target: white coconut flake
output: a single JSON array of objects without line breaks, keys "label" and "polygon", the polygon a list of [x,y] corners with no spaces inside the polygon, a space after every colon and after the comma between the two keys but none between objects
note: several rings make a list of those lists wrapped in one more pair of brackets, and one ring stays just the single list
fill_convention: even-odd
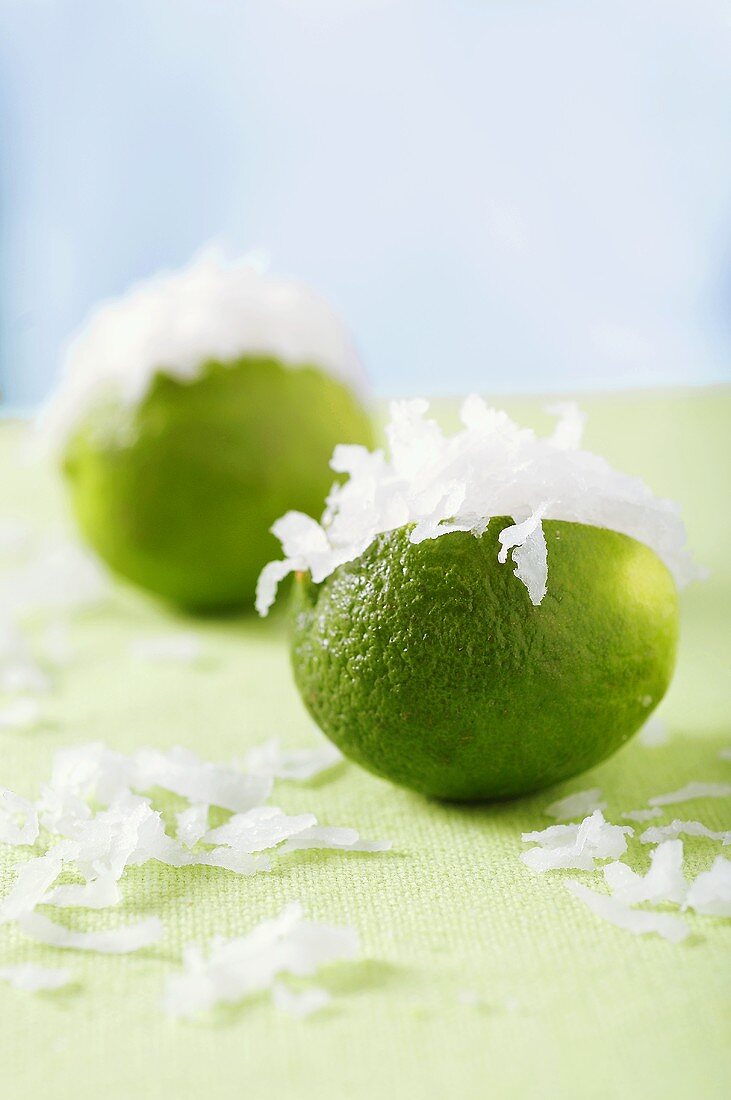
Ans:
[{"label": "white coconut flake", "polygon": [[104,873],[86,883],[80,884],[68,884],[56,887],[42,897],[41,904],[53,905],[57,907],[77,907],[93,909],[101,909],[117,905],[121,902],[122,898],[118,883],[119,876],[113,871],[105,871]]},{"label": "white coconut flake", "polygon": [[62,799],[68,799],[70,795],[83,800],[94,800],[107,806],[117,796],[129,790],[136,783],[137,769],[133,761],[122,754],[109,749],[100,741],[59,749],[54,756],[50,782],[46,790],[50,798],[53,791]]},{"label": "white coconut flake", "polygon": [[0,841],[13,845],[33,845],[38,836],[39,828],[36,810],[32,803],[5,788],[0,788]]},{"label": "white coconut flake", "polygon": [[342,752],[329,741],[314,749],[292,750],[282,750],[279,739],[275,737],[249,750],[245,758],[245,768],[247,772],[259,775],[264,775],[281,780],[307,781],[332,768],[343,761]]},{"label": "white coconut flake", "polygon": [[233,847],[238,851],[252,853],[262,851],[273,847],[316,824],[316,817],[312,814],[288,816],[280,809],[276,807],[264,806],[251,809],[245,813],[232,816],[225,824],[209,831],[205,837],[206,842]]},{"label": "white coconut flake", "polygon": [[272,782],[270,777],[249,775],[230,767],[203,762],[190,750],[177,746],[166,752],[152,749],[144,749],[135,754],[134,765],[137,773],[131,785],[137,789],[148,790],[154,787],[160,787],[198,803],[213,805],[236,812],[244,812],[264,802],[271,792]]},{"label": "white coconut flake", "polygon": [[498,554],[498,563],[505,564],[509,550],[516,567],[514,573],[525,585],[532,603],[536,606],[541,603],[546,593],[548,572],[546,543],[541,523],[543,517],[550,506],[550,502],[542,502],[527,519],[504,529],[498,536],[501,548]]},{"label": "white coconut flake", "polygon": [[355,958],[359,949],[359,937],[352,927],[338,927],[304,920],[302,904],[294,902],[283,909],[279,916],[261,923],[245,936],[227,940],[219,938],[212,940],[207,955],[197,944],[188,944],[184,950],[182,971],[168,979],[164,1003],[166,1010],[173,1015],[187,1017],[210,1010],[219,1003],[235,1003],[263,990],[272,989],[277,978],[285,973],[298,977],[312,976],[322,965]]},{"label": "white coconut flake", "polygon": [[0,709],[0,730],[26,731],[38,726],[41,715],[41,706],[36,698],[23,696],[13,700]]},{"label": "white coconut flake", "polygon": [[73,834],[78,822],[91,817],[91,809],[83,799],[77,794],[62,788],[58,789],[49,784],[44,784],[41,788],[41,795],[36,805],[40,824],[49,832],[67,836]]},{"label": "white coconut flake", "polygon": [[512,553],[512,557],[515,564],[514,575],[525,585],[531,601],[534,606],[540,605],[547,592],[548,576],[547,548],[543,529],[540,522],[534,531],[529,534],[522,543],[515,547]]},{"label": "white coconut flake", "polygon": [[[51,778],[35,805],[9,791],[0,791],[0,837],[14,844],[31,844],[38,838],[39,823],[57,838],[44,855],[18,865],[12,889],[0,903],[0,924],[14,921],[30,936],[53,945],[114,953],[135,950],[152,942],[162,927],[148,922],[104,933],[78,933],[62,927],[35,911],[39,905],[67,908],[106,909],[121,901],[120,882],[127,868],[155,860],[179,869],[197,864],[248,876],[272,870],[267,850],[292,851],[297,847],[334,848],[344,851],[381,851],[389,848],[391,843],[363,840],[355,829],[320,826],[314,814],[287,815],[281,809],[260,804],[272,788],[272,775],[247,775],[236,769],[204,762],[185,749],[175,748],[166,753],[143,748],[129,758],[98,743],[59,750],[54,757]],[[177,837],[168,835],[161,813],[139,791],[161,786],[191,800],[191,805],[177,814]],[[311,774],[327,761],[309,756],[283,762],[287,774]],[[225,823],[211,830],[208,826],[209,803],[234,811]],[[84,881],[56,883],[59,876],[72,873]]]},{"label": "white coconut flake", "polygon": [[568,880],[565,885],[572,895],[586,904],[595,915],[616,926],[638,935],[655,933],[674,943],[680,942],[688,936],[690,929],[680,917],[670,914],[634,909],[613,897],[595,892],[583,884],[575,880]]},{"label": "white coconut flake", "polygon": [[11,891],[0,903],[0,924],[15,920],[31,912],[42,900],[61,872],[63,865],[62,857],[54,850],[42,856],[37,857],[20,865]]},{"label": "white coconut flake", "polygon": [[280,580],[292,571],[309,571],[317,584],[342,564],[359,557],[378,535],[410,524],[412,543],[462,530],[482,535],[491,517],[508,516],[515,520],[501,532],[500,561],[506,561],[511,548],[518,578],[527,586],[532,602],[541,603],[550,570],[541,520],[562,520],[611,529],[631,536],[656,551],[681,586],[699,575],[686,548],[686,534],[676,504],[655,497],[641,480],[616,472],[604,459],[573,446],[579,440],[578,412],[563,410],[564,423],[551,438],[540,438],[472,395],[461,408],[462,430],[448,438],[434,421],[426,417],[428,402],[421,400],[391,403],[391,419],[387,426],[388,454],[352,445],[336,447],[330,467],[347,478],[330,491],[321,525],[301,513],[289,512],[271,528],[282,543],[284,559],[266,566],[259,580],[256,604],[260,614],[267,614]]},{"label": "white coconut flake", "polygon": [[192,664],[198,661],[202,654],[202,642],[199,635],[190,631],[179,631],[161,635],[143,637],[133,641],[130,647],[130,652],[134,660],[150,663],[169,663]]},{"label": "white coconut flake", "polygon": [[731,784],[713,782],[709,783],[693,781],[679,790],[656,796],[649,799],[649,804],[654,807],[675,804],[698,799],[713,798],[726,798],[731,796]]},{"label": "white coconut flake", "polygon": [[199,865],[203,865],[225,869],[243,875],[251,876],[261,872],[267,872],[271,870],[271,864],[268,858],[239,851],[227,846],[220,846],[208,852],[196,854],[194,862]]},{"label": "white coconut flake", "polygon": [[32,993],[47,991],[53,991],[68,985],[72,980],[72,972],[65,968],[47,967],[31,964],[22,964],[0,968],[0,980],[7,982],[16,989]]},{"label": "white coconut flake", "polygon": [[573,793],[548,805],[544,811],[546,815],[560,821],[565,821],[578,818],[582,819],[587,815],[598,809],[602,810],[606,809],[607,803],[602,800],[602,792],[598,787]]},{"label": "white coconut flake", "polygon": [[638,734],[638,742],[646,748],[653,748],[660,747],[666,744],[668,740],[668,729],[666,723],[659,717],[653,716],[647,721]]},{"label": "white coconut flake", "polygon": [[712,830],[696,820],[686,821],[675,819],[671,824],[663,826],[651,826],[640,835],[639,839],[643,844],[660,843],[665,840],[674,839],[681,835],[700,837],[720,841],[725,845],[731,844],[731,831]]},{"label": "white coconut flake", "polygon": [[301,830],[287,840],[280,850],[283,853],[299,850],[310,849],[331,849],[344,851],[377,852],[390,850],[392,846],[392,841],[377,841],[361,838],[359,832],[353,828],[313,825],[312,827]]},{"label": "white coconut flake", "polygon": [[521,854],[521,859],[531,870],[541,873],[551,870],[565,868],[593,870],[597,859],[616,858],[626,851],[626,835],[634,835],[630,826],[616,826],[606,822],[601,810],[597,809],[580,824],[550,826],[546,829],[522,834],[522,841],[536,843],[535,847]]},{"label": "white coconut flake", "polygon": [[164,932],[162,922],[157,918],[153,917],[142,920],[136,923],[108,930],[94,932],[83,932],[73,931],[52,921],[42,914],[34,912],[22,915],[18,920],[18,926],[24,934],[38,942],[55,947],[91,951],[108,954],[121,954],[130,953],[153,945],[161,939]]},{"label": "white coconut flake", "polygon": [[697,913],[709,916],[731,917],[731,861],[718,855],[709,871],[700,873],[689,888],[685,902],[685,907],[694,909]]},{"label": "white coconut flake", "polygon": [[109,593],[109,581],[100,564],[74,543],[56,541],[40,548],[39,552],[20,567],[4,574],[0,580],[0,617],[19,618],[38,613],[46,615],[52,613],[78,611],[100,603]]},{"label": "white coconut flake", "polygon": [[157,371],[187,383],[195,380],[208,360],[228,364],[247,354],[272,356],[293,368],[317,366],[359,392],[364,386],[363,371],[348,333],[327,302],[303,283],[268,275],[251,256],[228,262],[219,249],[208,249],[179,271],[162,274],[135,285],[124,297],[103,303],[93,312],[67,349],[60,388],[39,423],[54,446],[62,446],[78,422],[99,397],[111,392],[131,408],[144,398]]},{"label": "white coconut flake", "polygon": [[330,1004],[332,999],[330,993],[322,987],[312,986],[303,990],[294,991],[282,982],[275,982],[272,988],[272,1002],[276,1009],[296,1018],[303,1019],[325,1008]]},{"label": "white coconut flake", "polygon": [[662,810],[658,807],[654,807],[649,809],[642,809],[623,812],[621,815],[623,819],[630,820],[638,823],[642,823],[655,818],[662,816]]},{"label": "white coconut flake", "polygon": [[680,839],[664,841],[651,854],[651,867],[645,876],[639,875],[626,865],[620,862],[613,862],[603,868],[605,880],[614,898],[623,903],[631,905],[647,902],[658,904],[666,902],[678,904],[682,904],[685,899],[688,887],[683,871],[683,844]]},{"label": "white coconut flake", "polygon": [[546,412],[558,418],[554,431],[549,440],[550,445],[561,450],[577,450],[581,445],[587,417],[573,401],[560,401],[551,403],[546,406]]},{"label": "white coconut flake", "polygon": [[193,848],[198,841],[202,839],[208,829],[209,807],[206,803],[197,803],[176,814],[178,840],[187,848]]}]

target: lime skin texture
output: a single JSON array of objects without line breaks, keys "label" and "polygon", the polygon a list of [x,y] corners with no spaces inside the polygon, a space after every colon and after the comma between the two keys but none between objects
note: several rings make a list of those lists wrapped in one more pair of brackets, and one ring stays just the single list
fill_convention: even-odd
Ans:
[{"label": "lime skin texture", "polygon": [[509,564],[498,564],[498,534],[511,520],[493,519],[482,537],[455,532],[413,546],[405,527],[381,536],[356,560],[340,567],[318,586],[299,573],[293,591],[292,665],[297,686],[309,712],[327,736],[351,759],[378,775],[427,795],[461,801],[501,799],[527,794],[584,771],[617,751],[643,724],[668,687],[674,667],[678,634],[678,601],[674,581],[662,561],[645,545],[614,531],[561,521],[544,521],[549,567],[548,590],[541,605],[535,607]]},{"label": "lime skin texture", "polygon": [[372,428],[366,411],[345,385],[315,367],[290,368],[272,358],[245,356],[231,363],[206,362],[195,381],[181,381],[158,371],[141,403],[127,407],[111,395],[89,410],[69,442],[62,462],[74,510],[82,535],[113,571],[143,588],[192,612],[215,613],[252,604],[261,567],[278,555],[279,545],[268,529],[290,507],[317,516],[335,478],[328,466],[335,444],[345,442],[372,445]]}]

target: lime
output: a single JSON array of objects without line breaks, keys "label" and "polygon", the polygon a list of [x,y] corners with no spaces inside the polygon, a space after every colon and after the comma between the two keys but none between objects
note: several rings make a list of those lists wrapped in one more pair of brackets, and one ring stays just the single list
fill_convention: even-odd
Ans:
[{"label": "lime", "polygon": [[322,730],[350,758],[376,774],[423,793],[451,800],[499,799],[528,793],[582,772],[612,754],[637,731],[664,694],[672,677],[678,633],[678,605],[675,583],[666,565],[644,544],[616,531],[556,519],[542,523],[548,549],[549,577],[546,595],[536,607],[509,567],[498,563],[499,533],[511,520],[495,517],[480,537],[456,531],[413,545],[409,526],[378,535],[358,558],[337,568],[318,585],[302,572],[295,583],[292,661],[295,679],[305,705]]},{"label": "lime", "polygon": [[272,356],[246,355],[229,362],[207,361],[191,381],[156,372],[142,400],[132,404],[109,394],[96,398],[75,425],[64,450],[63,467],[70,488],[74,511],[84,537],[116,573],[160,596],[193,611],[212,611],[252,603],[258,574],[278,546],[269,529],[281,512],[293,504],[304,512],[318,514],[334,477],[327,464],[337,442],[370,443],[372,434],[368,416],[348,385],[313,365],[291,368]]}]

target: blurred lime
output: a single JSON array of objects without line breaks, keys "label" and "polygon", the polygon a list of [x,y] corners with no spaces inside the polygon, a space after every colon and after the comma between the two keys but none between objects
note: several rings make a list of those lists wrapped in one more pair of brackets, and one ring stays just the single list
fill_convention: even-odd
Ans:
[{"label": "blurred lime", "polygon": [[120,575],[158,595],[193,611],[213,611],[253,603],[257,575],[278,546],[268,528],[287,506],[318,516],[334,476],[327,465],[336,442],[371,443],[372,433],[367,413],[348,386],[314,365],[291,368],[272,356],[245,355],[228,362],[207,361],[190,381],[157,371],[141,401],[128,402],[100,393],[75,424],[64,449],[63,466],[81,532],[106,563]]},{"label": "blurred lime", "polygon": [[425,794],[456,800],[498,799],[528,793],[584,771],[615,752],[642,725],[668,688],[674,665],[678,631],[677,592],[669,570],[647,546],[615,531],[562,521],[544,521],[550,571],[547,595],[534,607],[524,586],[498,560],[498,534],[511,520],[495,518],[481,537],[456,532],[413,545],[407,527],[379,536],[359,558],[338,568],[318,586],[300,572],[295,586],[292,661],[297,686],[312,717],[345,754],[372,772]]}]

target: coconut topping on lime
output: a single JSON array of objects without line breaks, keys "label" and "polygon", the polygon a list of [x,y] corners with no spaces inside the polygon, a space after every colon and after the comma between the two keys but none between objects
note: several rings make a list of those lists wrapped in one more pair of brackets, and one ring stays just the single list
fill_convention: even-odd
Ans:
[{"label": "coconut topping on lime", "polygon": [[411,524],[410,542],[417,543],[457,531],[483,534],[491,517],[508,516],[515,521],[500,532],[499,562],[512,559],[515,575],[526,587],[533,605],[540,604],[548,587],[549,564],[542,520],[564,520],[621,532],[649,546],[667,566],[679,587],[699,574],[686,547],[686,532],[676,503],[655,497],[643,480],[615,471],[606,460],[580,447],[584,417],[572,402],[548,407],[559,418],[551,437],[541,438],[473,395],[461,407],[462,430],[448,437],[434,420],[427,418],[428,402],[420,399],[392,403],[386,432],[389,454],[352,445],[336,447],[330,467],[348,479],[332,488],[321,524],[303,513],[288,512],[271,529],[283,544],[284,560],[268,563],[259,579],[256,607],[263,616],[274,601],[278,582],[292,571],[308,571],[318,584],[339,566],[360,556],[378,535]]},{"label": "coconut topping on lime", "polygon": [[100,395],[110,393],[132,407],[143,399],[157,371],[189,383],[197,379],[206,360],[228,364],[246,354],[271,356],[291,367],[317,366],[360,393],[364,388],[364,373],[349,334],[327,302],[310,288],[297,281],[272,276],[255,254],[228,262],[219,249],[207,249],[178,271],[164,273],[135,284],[123,297],[100,304],[67,348],[60,387],[41,420],[52,442],[61,446],[82,416]]}]

